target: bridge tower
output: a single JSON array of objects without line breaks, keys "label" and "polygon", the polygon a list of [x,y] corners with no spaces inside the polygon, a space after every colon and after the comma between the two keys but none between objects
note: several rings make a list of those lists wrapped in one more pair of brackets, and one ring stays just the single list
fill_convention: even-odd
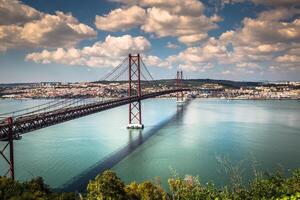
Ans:
[{"label": "bridge tower", "polygon": [[[183,74],[182,70],[178,70],[177,72],[176,81],[176,87],[177,89],[181,89],[183,86]],[[182,105],[180,104],[184,103],[184,98],[183,91],[178,92],[176,94],[177,104]]]},{"label": "bridge tower", "polygon": [[[1,148],[0,154],[9,166],[9,168],[5,174],[3,175],[6,176],[9,174],[10,174],[10,176],[14,181],[15,176],[14,171],[14,149],[13,142],[14,138],[13,133],[13,119],[14,118],[10,117],[7,119],[8,127],[8,132],[7,139],[4,141],[7,142],[2,149]],[[8,147],[9,149],[9,154],[8,152],[9,158],[5,153],[5,151]]]},{"label": "bridge tower", "polygon": [[[129,54],[128,62],[129,60],[128,69],[128,73],[129,71],[128,78],[128,96],[134,96],[141,97],[141,61],[140,54],[134,55]],[[140,100],[130,103],[129,104],[129,123],[127,127],[129,129],[143,129],[144,127],[142,123],[141,108],[141,100],[139,99]]]}]

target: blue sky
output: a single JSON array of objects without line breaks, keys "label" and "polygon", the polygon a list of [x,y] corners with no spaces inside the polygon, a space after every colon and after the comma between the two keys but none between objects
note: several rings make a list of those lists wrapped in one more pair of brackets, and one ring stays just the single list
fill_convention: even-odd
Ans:
[{"label": "blue sky", "polygon": [[299,1],[293,0],[202,0],[121,0],[74,0],[70,1],[60,0],[0,0],[0,83],[51,81],[62,81],[66,82],[99,80],[102,76],[115,66],[129,53],[141,53],[145,62],[155,78],[174,78],[178,68],[183,69],[186,78],[204,78],[242,80],[300,80],[300,18]]}]

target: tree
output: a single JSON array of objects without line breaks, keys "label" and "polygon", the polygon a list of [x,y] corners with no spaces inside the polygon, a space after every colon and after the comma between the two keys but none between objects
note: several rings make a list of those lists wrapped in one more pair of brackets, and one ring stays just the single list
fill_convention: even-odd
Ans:
[{"label": "tree", "polygon": [[144,200],[163,200],[167,199],[167,195],[165,191],[159,186],[155,185],[149,181],[146,181],[142,183],[138,186],[139,199]]},{"label": "tree", "polygon": [[140,195],[138,189],[139,185],[135,182],[130,183],[128,186],[127,184],[125,188],[125,192],[126,192],[128,197],[130,200],[134,200],[139,199]]},{"label": "tree", "polygon": [[18,181],[15,181],[10,178],[2,177],[0,177],[0,199],[3,200],[58,200],[74,200],[79,199],[77,195],[74,193],[53,193],[49,188],[44,182],[42,178],[40,177],[35,178],[27,182],[22,183]]},{"label": "tree", "polygon": [[87,196],[88,200],[120,200],[127,199],[127,196],[125,190],[125,186],[123,182],[117,177],[115,173],[109,170],[108,170],[99,175],[92,181],[90,181],[87,187]]}]

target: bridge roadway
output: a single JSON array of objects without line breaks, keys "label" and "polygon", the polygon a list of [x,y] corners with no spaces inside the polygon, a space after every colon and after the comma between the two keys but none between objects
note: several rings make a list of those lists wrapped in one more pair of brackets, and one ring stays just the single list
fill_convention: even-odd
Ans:
[{"label": "bridge roadway", "polygon": [[77,106],[59,109],[42,113],[34,114],[16,118],[11,126],[7,122],[0,124],[0,140],[7,140],[8,136],[9,129],[12,128],[13,135],[17,136],[36,130],[44,128],[61,123],[78,118],[99,112],[131,103],[140,100],[144,100],[149,98],[153,98],[159,96],[182,91],[190,91],[190,89],[184,88],[179,89],[172,89],[149,93],[144,94],[139,97],[138,96],[134,96],[100,102],[93,103]]}]

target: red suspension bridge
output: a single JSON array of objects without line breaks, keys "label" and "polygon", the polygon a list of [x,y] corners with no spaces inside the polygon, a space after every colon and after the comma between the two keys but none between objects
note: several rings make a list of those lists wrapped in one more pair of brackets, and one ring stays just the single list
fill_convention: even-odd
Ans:
[{"label": "red suspension bridge", "polygon": [[1,156],[6,162],[8,164],[9,168],[4,175],[7,177],[8,173],[13,180],[15,178],[14,169],[14,140],[22,138],[20,135],[33,131],[61,123],[78,118],[124,105],[129,104],[129,122],[127,128],[137,128],[141,129],[144,127],[142,123],[142,118],[141,101],[146,99],[168,94],[173,93],[177,93],[177,102],[182,103],[183,101],[183,92],[191,90],[188,88],[184,88],[182,83],[183,76],[182,71],[177,71],[176,84],[173,89],[167,89],[161,88],[154,92],[142,93],[142,82],[150,82],[149,77],[153,82],[154,80],[139,54],[135,55],[129,54],[128,58],[126,58],[115,68],[102,78],[103,81],[113,81],[117,80],[122,76],[127,74],[128,78],[128,93],[127,97],[117,98],[115,99],[91,101],[88,97],[82,98],[56,100],[26,109],[18,110],[13,112],[0,114],[0,117],[5,118],[4,120],[0,120],[0,140],[6,143],[0,152]]}]

